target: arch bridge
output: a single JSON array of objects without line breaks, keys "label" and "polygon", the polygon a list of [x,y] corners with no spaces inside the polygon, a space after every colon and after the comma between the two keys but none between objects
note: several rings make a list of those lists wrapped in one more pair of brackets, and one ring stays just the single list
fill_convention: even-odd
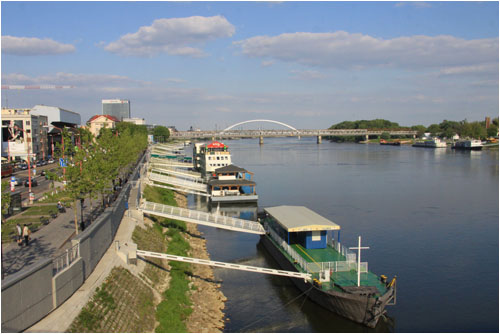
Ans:
[{"label": "arch bridge", "polygon": [[[410,135],[416,137],[417,131],[409,130],[379,130],[357,129],[298,129],[285,123],[273,120],[257,119],[236,123],[220,131],[179,131],[171,133],[170,137],[176,139],[225,139],[248,138],[259,138],[262,145],[263,137],[317,137],[317,142],[320,144],[323,136],[364,136],[367,140],[369,136],[379,136],[384,132],[388,132],[391,136],[404,135]],[[287,128],[288,129],[277,129],[267,130],[263,129],[257,130],[238,130],[233,128],[238,126],[250,123],[255,123],[257,122],[263,122],[277,124]]]}]

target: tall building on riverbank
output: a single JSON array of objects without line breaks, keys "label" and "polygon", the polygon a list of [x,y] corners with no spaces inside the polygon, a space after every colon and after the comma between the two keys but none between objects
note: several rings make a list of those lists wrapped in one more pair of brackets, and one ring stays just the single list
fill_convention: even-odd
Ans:
[{"label": "tall building on riverbank", "polygon": [[131,118],[130,107],[130,100],[114,99],[102,99],[102,115],[110,115],[115,117],[121,121],[125,118]]}]

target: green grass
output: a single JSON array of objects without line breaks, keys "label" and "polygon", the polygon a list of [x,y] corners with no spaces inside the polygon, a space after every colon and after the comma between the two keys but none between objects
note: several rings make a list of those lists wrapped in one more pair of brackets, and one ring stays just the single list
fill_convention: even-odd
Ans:
[{"label": "green grass", "polygon": [[[192,312],[191,302],[189,298],[189,282],[186,275],[192,270],[189,264],[170,260],[169,265],[171,266],[169,288],[163,293],[164,299],[157,307],[156,316],[159,323],[155,331],[159,333],[166,332],[187,332],[185,321]],[[160,230],[164,227],[168,227],[166,234],[169,238],[167,249],[167,253],[175,255],[186,256],[190,246],[188,242],[184,239],[181,233],[186,230],[186,223],[166,218],[154,217],[155,224],[155,228]],[[174,192],[168,189],[149,187],[148,185],[143,193],[146,200],[169,205],[177,206],[175,199]]]},{"label": "green grass", "polygon": [[16,224],[20,224],[22,228],[24,224],[28,225],[32,233],[39,229],[41,225],[40,217],[19,217],[21,218],[16,218],[6,221],[2,221],[1,229],[1,233],[2,243],[6,243],[13,242],[12,235],[17,235],[16,228]]},{"label": "green grass", "polygon": [[49,215],[53,213],[57,213],[58,212],[57,207],[56,205],[50,206],[34,206],[29,208],[22,213],[21,216],[37,216]]},{"label": "green grass", "polygon": [[119,267],[115,267],[102,285],[96,291],[91,299],[84,307],[78,316],[66,332],[117,332],[121,333],[130,332],[134,333],[141,332],[151,332],[154,325],[154,315],[155,309],[153,303],[153,293],[151,289],[138,278],[131,274],[127,269]]}]

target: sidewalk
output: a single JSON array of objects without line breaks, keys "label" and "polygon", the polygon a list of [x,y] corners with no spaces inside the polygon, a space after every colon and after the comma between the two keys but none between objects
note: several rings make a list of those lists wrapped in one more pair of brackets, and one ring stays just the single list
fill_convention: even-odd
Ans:
[{"label": "sidewalk", "polygon": [[123,266],[131,270],[137,270],[137,268],[132,268],[125,263],[117,254],[115,243],[118,239],[122,246],[126,243],[132,241],[132,233],[136,225],[136,219],[127,216],[129,211],[125,211],[123,218],[112,243],[97,265],[94,270],[77,291],[61,305],[37,323],[24,332],[41,332],[45,333],[52,332],[66,332],[73,321],[79,314],[82,309],[93,295],[97,287],[100,287],[103,282],[115,266]]},{"label": "sidewalk", "polygon": [[[65,249],[71,246],[70,240],[75,235],[74,212],[72,208],[66,208],[66,213],[59,213],[55,219],[51,219],[50,223],[31,234],[32,239],[27,247],[23,244],[22,248],[14,242],[2,245],[2,262],[4,273],[4,278],[17,272],[39,261],[39,260],[57,256],[63,253]],[[84,205],[84,221],[88,222],[91,216],[90,208],[88,198]],[[101,202],[97,200],[93,200],[92,205],[94,212]],[[78,222],[80,222],[81,216],[80,205],[78,202],[77,211]],[[78,227],[80,230],[80,223]]]}]

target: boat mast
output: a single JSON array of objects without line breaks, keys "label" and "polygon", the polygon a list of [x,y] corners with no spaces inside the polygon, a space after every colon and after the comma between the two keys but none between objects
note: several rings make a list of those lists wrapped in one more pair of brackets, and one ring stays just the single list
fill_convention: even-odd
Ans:
[{"label": "boat mast", "polygon": [[369,249],[369,247],[361,247],[361,236],[358,236],[358,247],[349,247],[349,249],[354,249],[358,250],[358,254],[357,269],[357,285],[359,288],[360,284],[360,272],[361,254],[361,249]]}]

